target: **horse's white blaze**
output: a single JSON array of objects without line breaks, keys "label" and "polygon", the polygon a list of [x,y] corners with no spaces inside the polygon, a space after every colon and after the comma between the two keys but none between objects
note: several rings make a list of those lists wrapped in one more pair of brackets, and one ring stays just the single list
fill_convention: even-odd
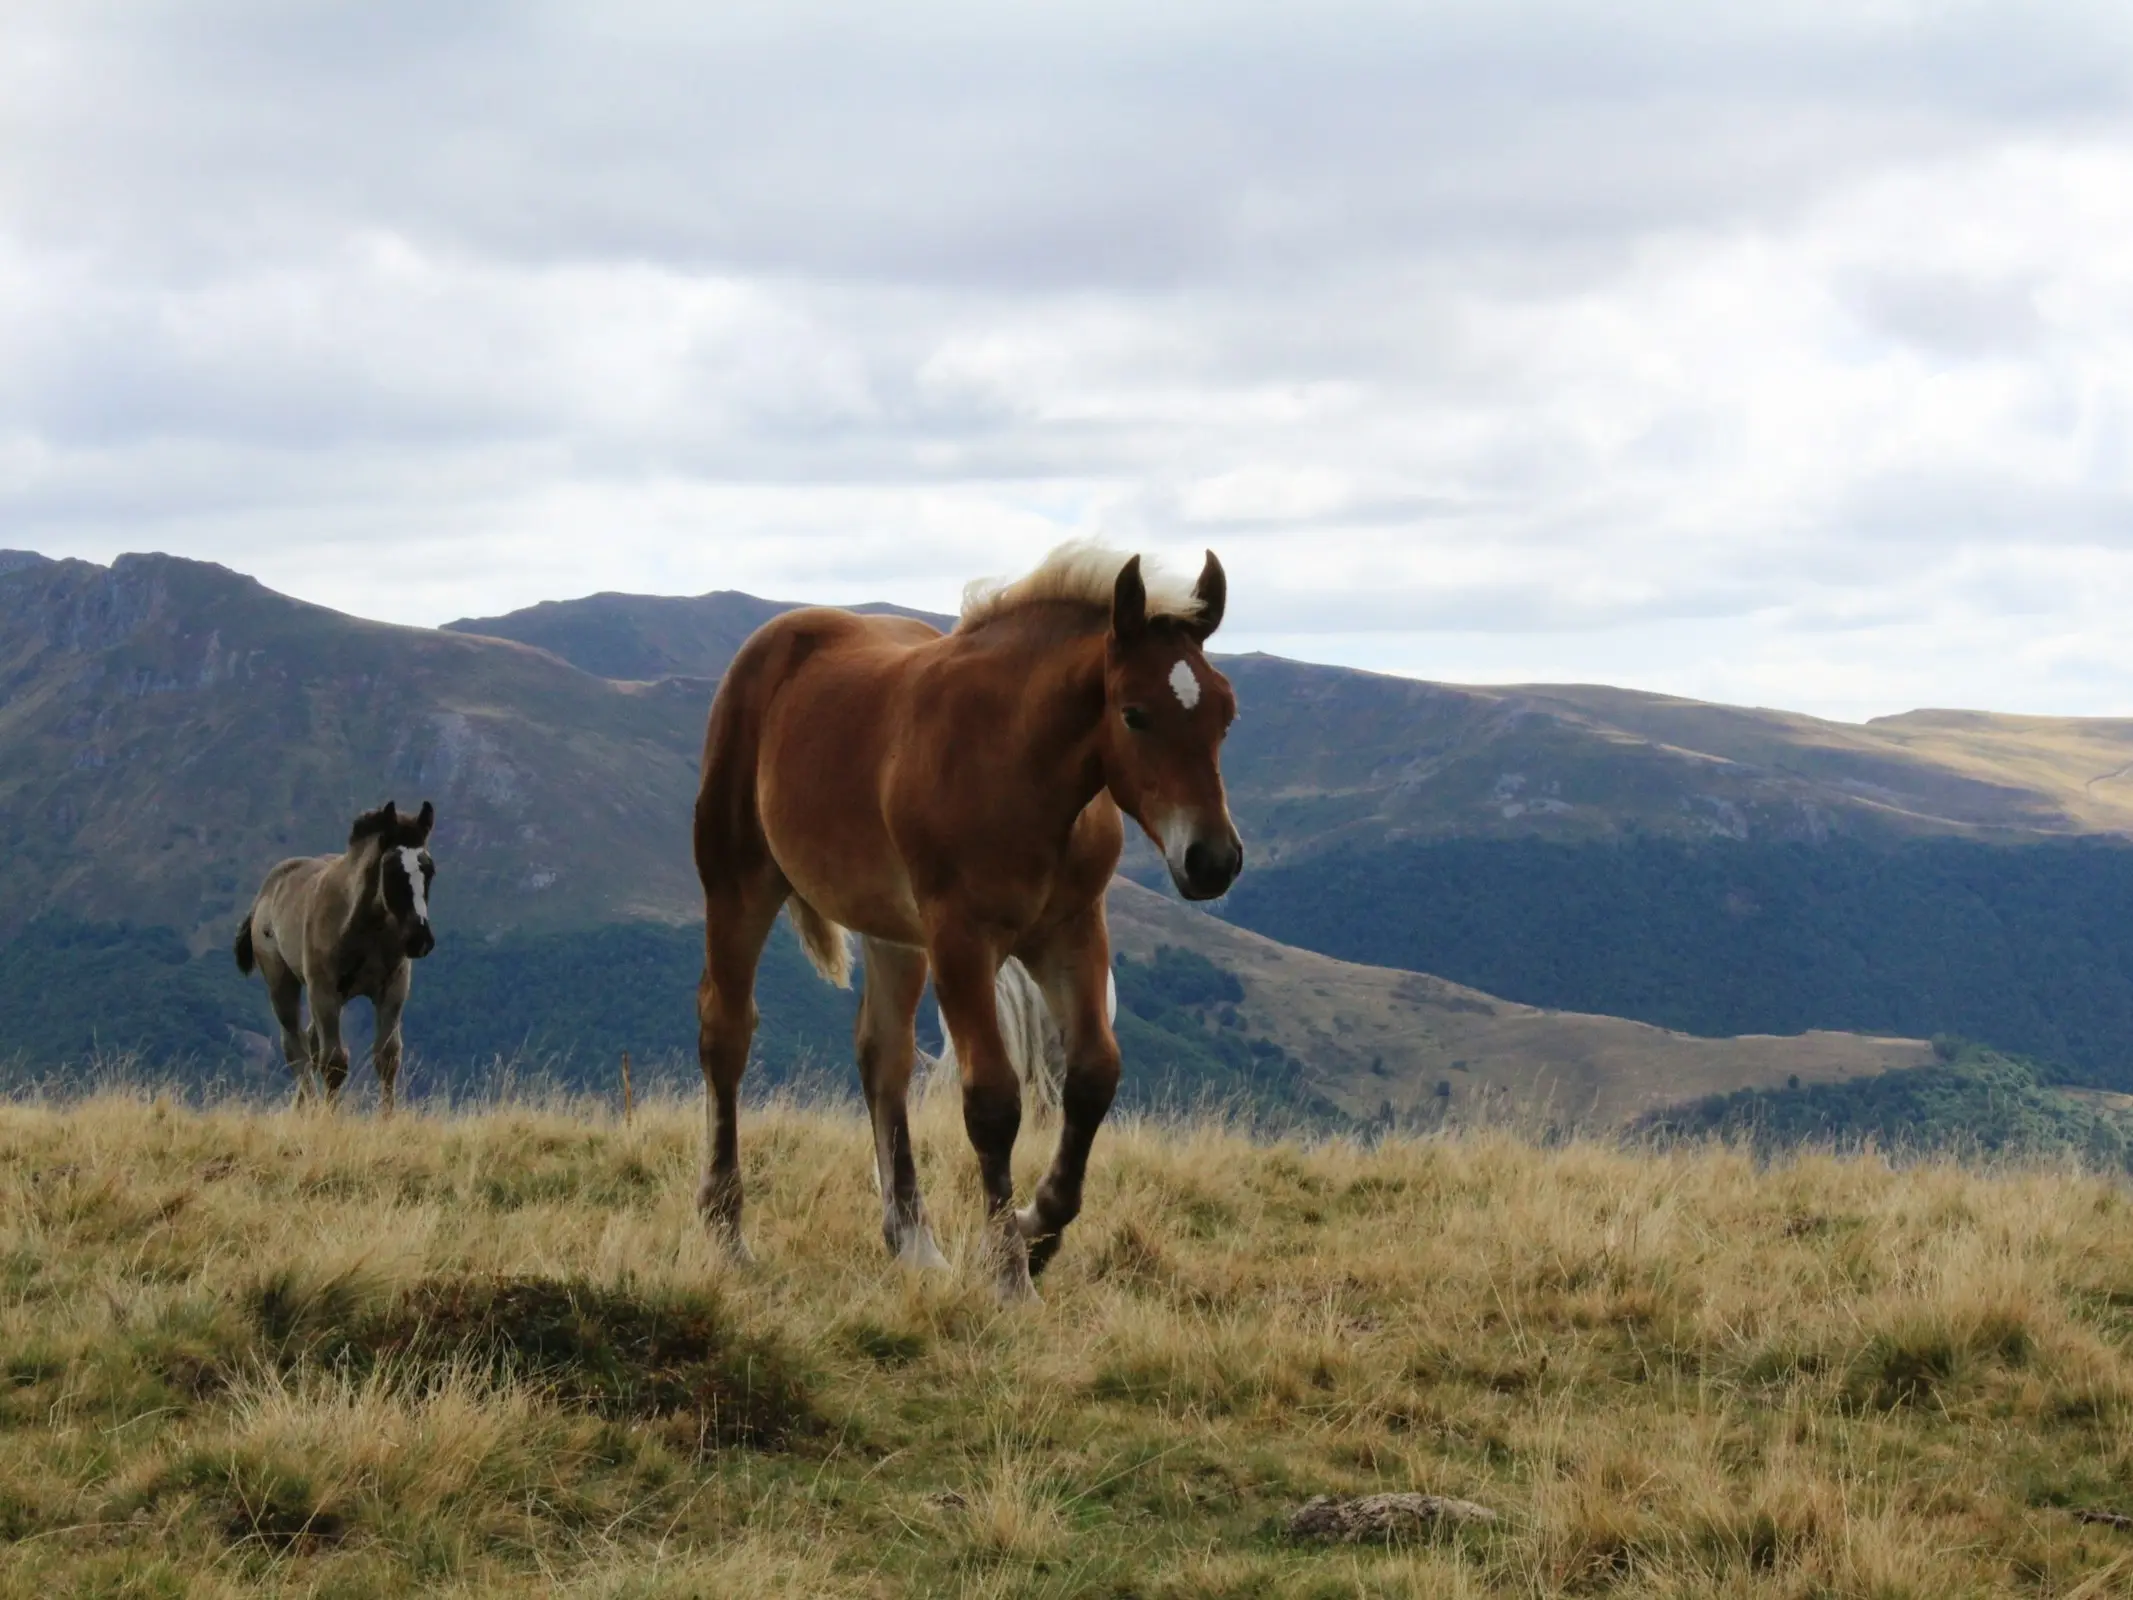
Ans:
[{"label": "horse's white blaze", "polygon": [[1166,861],[1176,873],[1184,873],[1188,851],[1196,836],[1197,830],[1193,819],[1182,811],[1174,811],[1163,819],[1156,830]]},{"label": "horse's white blaze", "polygon": [[421,869],[419,851],[410,847],[401,847],[398,851],[401,866],[407,878],[411,890],[413,915],[417,921],[426,923],[427,917],[425,884]]},{"label": "horse's white blaze", "polygon": [[1174,665],[1168,680],[1181,705],[1190,712],[1197,704],[1202,694],[1202,687],[1189,663],[1181,658]]}]

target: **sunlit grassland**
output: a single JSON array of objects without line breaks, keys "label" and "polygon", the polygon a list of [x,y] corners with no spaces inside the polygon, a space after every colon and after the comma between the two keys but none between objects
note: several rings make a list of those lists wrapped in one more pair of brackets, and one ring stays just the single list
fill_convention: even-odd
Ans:
[{"label": "sunlit grassland", "polygon": [[[1116,1594],[2064,1595],[2133,1589],[2133,1535],[2077,1519],[2077,1508],[2133,1510],[2133,1210],[2120,1184],[2061,1168],[1983,1170],[1813,1156],[1767,1169],[1727,1149],[1634,1153],[1595,1143],[1542,1149],[1501,1133],[1362,1146],[1252,1143],[1220,1127],[1117,1126],[1099,1142],[1084,1216],[1031,1308],[997,1310],[971,1262],[976,1191],[957,1119],[936,1100],[921,1115],[921,1166],[954,1276],[912,1277],[884,1258],[862,1122],[846,1108],[768,1107],[743,1130],[757,1268],[737,1275],[714,1262],[692,1214],[699,1129],[693,1106],[657,1103],[625,1127],[601,1107],[556,1105],[398,1118],[179,1106],[115,1092],[74,1104],[0,1104],[0,1592],[637,1595]],[[1498,1509],[1497,1525],[1392,1548],[1294,1546],[1280,1524],[1307,1495],[1395,1488],[1458,1494]],[[1024,1134],[1025,1193],[1046,1141]]]}]

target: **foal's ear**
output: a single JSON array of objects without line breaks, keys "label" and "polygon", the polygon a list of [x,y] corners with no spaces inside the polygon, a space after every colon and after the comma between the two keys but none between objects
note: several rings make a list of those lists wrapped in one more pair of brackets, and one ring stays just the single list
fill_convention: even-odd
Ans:
[{"label": "foal's ear", "polygon": [[434,822],[434,805],[426,798],[413,825],[415,836],[414,843],[419,846],[425,843],[430,835]]},{"label": "foal's ear", "polygon": [[1138,642],[1147,627],[1146,591],[1141,572],[1141,558],[1137,553],[1124,563],[1115,582],[1111,622],[1111,634],[1122,645],[1131,645]]},{"label": "foal's ear", "polygon": [[1219,628],[1226,608],[1226,574],[1214,551],[1207,550],[1205,565],[1192,593],[1199,604],[1197,613],[1190,621],[1191,630],[1202,643]]}]

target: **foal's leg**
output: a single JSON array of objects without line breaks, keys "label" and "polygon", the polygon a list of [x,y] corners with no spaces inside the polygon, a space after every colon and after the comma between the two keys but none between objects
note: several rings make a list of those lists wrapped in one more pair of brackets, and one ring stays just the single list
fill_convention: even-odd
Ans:
[{"label": "foal's leg", "polygon": [[742,1185],[737,1144],[737,1096],[758,1016],[752,992],[761,951],[789,889],[772,867],[741,883],[706,889],[706,967],[699,989],[699,1056],[707,1093],[707,1156],[697,1206],[710,1232],[733,1263],[746,1264],[752,1259],[741,1234]]},{"label": "foal's leg", "polygon": [[301,980],[285,967],[269,975],[270,1002],[281,1028],[281,1042],[286,1064],[294,1080],[297,1103],[304,1103],[315,1093],[312,1060],[301,1010],[303,987]]},{"label": "foal's leg", "polygon": [[403,962],[375,1004],[375,1041],[372,1058],[379,1078],[380,1114],[389,1118],[396,1109],[396,1081],[402,1058],[401,1016],[410,991],[412,962]]},{"label": "foal's leg", "polygon": [[1108,936],[1098,907],[1051,937],[1026,959],[1066,1040],[1067,1063],[1062,1092],[1062,1124],[1056,1155],[1030,1206],[1016,1215],[1019,1229],[1028,1242],[1031,1273],[1041,1273],[1058,1249],[1064,1230],[1080,1211],[1085,1171],[1095,1135],[1110,1108],[1120,1076],[1121,1056],[1108,1015],[1109,973]]},{"label": "foal's leg", "polygon": [[855,1039],[860,1078],[870,1111],[884,1217],[883,1236],[891,1255],[916,1266],[945,1269],[948,1265],[932,1235],[918,1187],[907,1117],[907,1091],[915,1056],[914,1019],[928,973],[925,951],[869,938],[865,944],[865,975]]},{"label": "foal's leg", "polygon": [[987,1210],[987,1249],[994,1262],[998,1295],[1005,1301],[1035,1299],[1026,1246],[1012,1209],[1012,1153],[1021,1120],[1020,1085],[1007,1054],[998,1026],[995,982],[1001,954],[967,935],[943,934],[930,948],[937,997],[954,1045],[961,1076],[965,1128],[977,1156]]},{"label": "foal's leg", "polygon": [[323,1080],[325,1096],[328,1106],[337,1106],[349,1068],[349,1056],[340,1032],[340,1017],[343,1001],[339,995],[323,991],[318,984],[310,988],[313,1042],[312,1061]]}]

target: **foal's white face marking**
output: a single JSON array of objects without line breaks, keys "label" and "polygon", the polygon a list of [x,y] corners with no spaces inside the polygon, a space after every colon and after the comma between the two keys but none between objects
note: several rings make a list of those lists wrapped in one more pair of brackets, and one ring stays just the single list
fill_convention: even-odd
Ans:
[{"label": "foal's white face marking", "polygon": [[406,875],[411,890],[413,915],[417,921],[426,923],[427,917],[425,883],[421,868],[419,850],[409,847],[400,847],[398,853],[402,869]]},{"label": "foal's white face marking", "polygon": [[1173,666],[1168,681],[1182,706],[1189,711],[1196,706],[1201,696],[1202,688],[1193,670],[1187,661],[1181,658]]}]

